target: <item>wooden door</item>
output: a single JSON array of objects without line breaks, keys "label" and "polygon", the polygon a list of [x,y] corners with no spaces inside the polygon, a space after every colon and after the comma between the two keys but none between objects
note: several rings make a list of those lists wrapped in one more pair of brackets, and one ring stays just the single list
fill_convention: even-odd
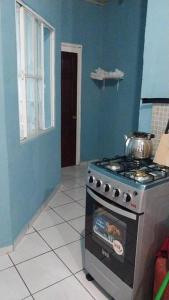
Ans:
[{"label": "wooden door", "polygon": [[77,112],[77,54],[75,53],[63,52],[62,50],[61,57],[61,163],[62,167],[70,166],[76,164],[76,134]]}]

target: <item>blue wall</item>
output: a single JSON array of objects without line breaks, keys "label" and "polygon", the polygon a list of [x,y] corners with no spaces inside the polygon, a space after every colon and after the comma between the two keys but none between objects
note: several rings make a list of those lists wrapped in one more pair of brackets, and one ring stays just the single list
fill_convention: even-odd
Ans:
[{"label": "blue wall", "polygon": [[[169,1],[167,0],[157,1],[159,0],[148,0],[147,15],[145,35],[144,59],[143,68],[142,91],[142,98],[169,98],[169,86],[168,82],[169,74],[169,45],[168,41],[169,31]],[[152,105],[144,104],[140,106],[139,130],[151,131]]]},{"label": "blue wall", "polygon": [[[10,201],[9,194],[9,186],[8,165],[8,153],[7,144],[5,118],[5,105],[4,92],[3,71],[3,67],[2,44],[2,39],[1,30],[0,32],[0,134],[0,188],[0,194],[1,192],[0,199],[0,246],[11,244],[12,241],[11,226]],[[0,11],[0,29],[2,25],[2,20],[1,9]]]},{"label": "blue wall", "polygon": [[90,79],[90,73],[101,64],[102,56],[102,51],[103,21],[103,7],[93,5],[83,0],[69,0],[65,1],[62,1],[62,30],[61,34],[62,42],[81,44],[83,46],[82,77],[82,97],[81,118],[82,116],[81,125],[81,160],[96,159],[100,154],[100,141],[99,139],[101,103],[100,96],[100,90],[95,82]]},{"label": "blue wall", "polygon": [[[86,160],[118,153],[123,151],[123,134],[137,128],[140,93],[140,84],[142,60],[142,48],[146,5],[141,5],[141,0],[113,1],[108,6],[102,7],[92,5],[83,0],[35,0],[24,0],[28,5],[41,15],[56,28],[56,128],[40,136],[25,143],[20,144],[19,135],[19,125],[17,79],[15,19],[15,0],[0,1],[1,18],[0,55],[1,68],[0,83],[3,88],[0,92],[1,99],[0,108],[0,125],[2,144],[0,151],[0,177],[4,198],[0,203],[0,246],[10,244],[48,196],[60,180],[60,46],[61,42],[66,42],[82,44],[83,48],[82,100],[81,160]],[[111,81],[106,83],[106,88],[102,91],[101,84],[90,79],[90,72],[99,66],[110,69],[117,67],[123,70],[126,74],[126,78],[122,81],[118,93],[115,84]],[[3,215],[7,216],[5,221]]]},{"label": "blue wall", "polygon": [[61,41],[78,43],[83,45],[83,71],[82,94],[82,116],[81,159],[84,160],[97,157],[100,150],[99,131],[100,95],[100,91],[95,83],[90,80],[90,72],[99,65],[101,59],[102,43],[102,27],[101,23],[102,13],[102,7],[93,6],[82,0],[63,1],[41,0],[36,1],[30,0],[25,0],[26,3],[49,22],[56,28],[56,128],[38,137],[21,144],[19,138],[19,123],[18,102],[17,79],[16,46],[15,17],[15,0],[0,1],[0,8],[2,13],[1,32],[1,57],[2,63],[1,68],[1,83],[4,89],[1,100],[3,105],[1,112],[3,116],[2,121],[1,135],[4,144],[0,151],[0,163],[2,167],[2,175],[0,172],[0,179],[3,174],[3,190],[4,198],[1,202],[1,210],[2,216],[6,214],[6,220],[2,217],[0,223],[1,227],[0,234],[0,246],[8,245],[15,239],[24,226],[30,220],[44,200],[45,200],[60,180],[60,49]]},{"label": "blue wall", "polygon": [[[133,0],[125,1],[114,0],[104,7],[95,6],[83,0],[70,0],[62,2],[62,29],[61,36],[63,42],[82,44],[83,48],[83,63],[82,86],[82,119],[81,142],[81,160],[85,160],[112,155],[116,153],[123,153],[124,147],[123,134],[137,129],[138,125],[140,98],[144,36],[147,2],[137,1]],[[103,84],[89,79],[90,74],[96,67],[100,67],[111,70],[116,67],[122,69],[126,74],[125,80],[120,83],[120,87],[118,93],[116,83],[112,81],[106,81],[106,88],[102,89]]]},{"label": "blue wall", "polygon": [[169,0],[163,0],[160,1],[156,0],[149,0],[148,3],[147,16],[145,37],[144,56],[143,78],[142,87],[142,98],[168,98],[169,92],[169,86],[168,82],[169,72],[169,44],[168,40],[169,32]]},{"label": "blue wall", "polygon": [[123,135],[137,129],[139,112],[142,68],[144,37],[144,32],[146,16],[146,1],[138,0],[121,1],[115,0],[108,5],[107,4],[104,14],[103,54],[103,68],[110,70],[115,68],[118,68],[125,72],[125,78],[120,83],[118,92],[116,82],[111,81],[107,82],[107,86],[102,92],[102,119],[101,127],[102,143],[103,147],[102,152],[105,157],[114,154],[124,153],[124,144]]},{"label": "blue wall", "polygon": [[[7,185],[7,189],[6,193],[9,193],[9,200],[7,195],[5,200],[5,204],[2,212],[8,211],[10,206],[10,214],[12,234],[5,232],[4,228],[1,224],[0,234],[3,231],[8,238],[4,241],[3,235],[0,241],[0,246],[7,244],[12,240],[14,240],[23,227],[31,218],[35,213],[41,204],[49,195],[59,181],[60,177],[60,53],[59,49],[60,45],[60,2],[57,3],[57,8],[55,2],[51,0],[26,1],[27,4],[53,25],[56,29],[56,100],[56,109],[57,113],[56,120],[56,129],[53,130],[27,142],[20,144],[19,132],[18,109],[17,77],[16,50],[15,15],[15,0],[6,0],[0,2],[0,6],[2,17],[1,29],[2,37],[1,49],[2,53],[2,72],[4,87],[4,93],[1,99],[5,106],[3,112],[5,115],[6,133],[7,147],[7,151],[8,157],[4,163],[3,170],[6,176],[4,187]],[[0,218],[2,223],[5,218]]]}]

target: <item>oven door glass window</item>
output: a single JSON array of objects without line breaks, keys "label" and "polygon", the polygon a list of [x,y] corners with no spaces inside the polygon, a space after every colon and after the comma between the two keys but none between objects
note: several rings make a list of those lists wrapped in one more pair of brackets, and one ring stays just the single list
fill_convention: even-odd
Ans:
[{"label": "oven door glass window", "polygon": [[133,288],[134,275],[135,261],[138,227],[139,221],[142,215],[138,215],[128,210],[109,200],[105,197],[99,194],[88,188],[87,187],[86,200],[86,220],[85,229],[86,233],[85,242],[85,248],[89,251],[96,257],[114,273],[124,281],[128,285]]},{"label": "oven door glass window", "polygon": [[113,215],[101,207],[100,207],[95,210],[93,217],[93,239],[102,246],[104,244],[106,244],[109,249],[109,252],[114,256],[120,261],[123,262],[124,260],[125,253],[126,235],[126,231],[127,227],[126,223],[113,216]]}]

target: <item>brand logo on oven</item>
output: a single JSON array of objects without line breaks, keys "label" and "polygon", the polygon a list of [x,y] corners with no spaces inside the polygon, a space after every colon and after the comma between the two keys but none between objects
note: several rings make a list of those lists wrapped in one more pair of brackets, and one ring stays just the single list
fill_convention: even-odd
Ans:
[{"label": "brand logo on oven", "polygon": [[102,250],[102,254],[107,258],[109,258],[109,253],[104,250],[103,248]]}]

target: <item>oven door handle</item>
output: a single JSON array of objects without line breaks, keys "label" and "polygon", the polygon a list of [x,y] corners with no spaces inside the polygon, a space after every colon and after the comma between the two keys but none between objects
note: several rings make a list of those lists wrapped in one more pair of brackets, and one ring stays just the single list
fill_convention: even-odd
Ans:
[{"label": "oven door handle", "polygon": [[118,207],[108,203],[101,198],[99,197],[88,188],[87,187],[87,192],[96,202],[100,203],[100,204],[113,212],[114,212],[120,215],[128,218],[134,220],[136,220],[136,214],[126,211]]}]

